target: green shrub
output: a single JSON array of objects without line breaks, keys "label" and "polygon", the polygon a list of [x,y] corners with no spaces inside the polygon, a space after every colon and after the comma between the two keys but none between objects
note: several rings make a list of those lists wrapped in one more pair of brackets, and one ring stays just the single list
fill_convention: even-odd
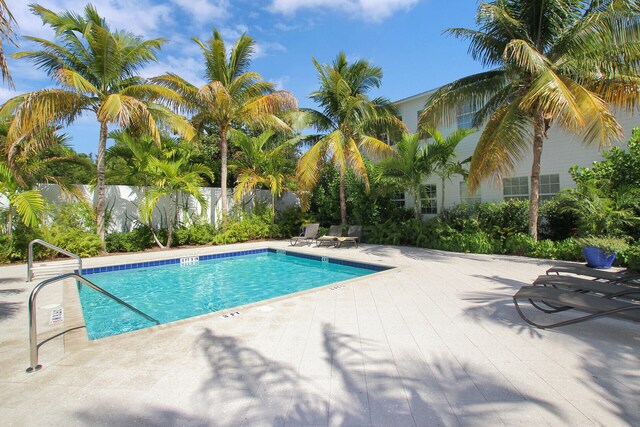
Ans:
[{"label": "green shrub", "polygon": [[81,257],[91,257],[99,254],[104,250],[104,246],[98,235],[94,233],[70,230],[65,230],[65,231],[54,233],[52,241],[53,244],[78,255]]},{"label": "green shrub", "polygon": [[536,245],[535,241],[530,235],[523,233],[517,233],[510,236],[505,239],[503,246],[504,253],[522,256],[533,252]]},{"label": "green shrub", "polygon": [[531,252],[530,252],[525,255],[539,258],[552,259],[556,259],[557,253],[555,243],[551,240],[541,240],[536,243]]},{"label": "green shrub", "polygon": [[135,252],[144,250],[154,246],[153,236],[147,226],[140,226],[129,232],[124,232],[112,233],[106,236],[106,252]]},{"label": "green shrub", "polygon": [[558,242],[556,242],[556,253],[557,259],[565,260],[570,261],[579,261],[583,259],[582,250],[582,246],[577,239],[573,238],[568,238]]},{"label": "green shrub", "polygon": [[543,202],[540,206],[538,226],[539,236],[542,238],[547,238],[556,241],[566,239],[574,235],[578,228],[579,217],[576,212],[568,208],[566,201],[561,197],[556,197]]},{"label": "green shrub", "polygon": [[203,245],[212,243],[217,233],[216,227],[210,224],[196,223],[188,227],[178,228],[174,230],[173,241],[173,246],[196,245]]},{"label": "green shrub", "polygon": [[624,253],[626,264],[628,268],[633,270],[640,271],[640,244],[638,243],[629,247]]}]

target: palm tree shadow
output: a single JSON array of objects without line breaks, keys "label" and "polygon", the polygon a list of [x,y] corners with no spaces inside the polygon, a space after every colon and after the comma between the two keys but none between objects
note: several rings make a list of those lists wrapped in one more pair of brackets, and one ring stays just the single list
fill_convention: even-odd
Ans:
[{"label": "palm tree shadow", "polygon": [[21,307],[21,303],[13,302],[6,302],[2,301],[4,302],[0,302],[0,320],[8,319],[15,316],[19,312]]}]

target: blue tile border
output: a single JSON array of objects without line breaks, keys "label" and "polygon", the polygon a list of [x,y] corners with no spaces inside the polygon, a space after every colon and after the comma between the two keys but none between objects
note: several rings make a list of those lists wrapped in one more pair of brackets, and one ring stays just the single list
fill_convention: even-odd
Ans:
[{"label": "blue tile border", "polygon": [[[265,248],[261,249],[249,250],[235,252],[203,255],[198,256],[200,261],[241,256],[262,253],[281,253],[287,256],[290,256],[318,261],[322,261],[323,257],[321,256],[270,248]],[[82,275],[89,275],[107,272],[145,268],[173,264],[179,264],[182,257],[169,259],[107,266],[91,268],[83,268]],[[348,266],[375,271],[385,271],[394,267],[372,264],[327,257],[329,263]],[[77,269],[74,273],[78,273]]]}]

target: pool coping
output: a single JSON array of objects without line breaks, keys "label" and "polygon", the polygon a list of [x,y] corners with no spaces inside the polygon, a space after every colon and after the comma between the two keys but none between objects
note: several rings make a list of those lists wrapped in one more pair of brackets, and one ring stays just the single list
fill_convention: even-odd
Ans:
[{"label": "pool coping", "polygon": [[[370,269],[373,273],[284,295],[212,312],[119,334],[100,338],[93,340],[89,340],[81,304],[78,287],[72,278],[66,280],[67,283],[63,291],[63,304],[65,316],[65,322],[71,325],[65,325],[64,340],[65,354],[77,351],[89,347],[93,344],[103,343],[107,340],[117,339],[124,336],[130,337],[134,334],[150,334],[157,330],[175,327],[203,320],[214,316],[221,317],[235,312],[239,312],[283,300],[329,289],[339,286],[345,286],[358,281],[397,271],[401,267],[384,264],[377,264],[365,263],[349,259],[345,259],[309,254],[298,250],[267,248],[228,252],[205,255],[188,255],[138,263],[119,264],[118,266],[124,266],[138,264],[143,265],[135,268],[145,268],[162,265],[176,264],[175,260],[191,257],[206,257],[205,260],[231,257],[244,255],[269,252],[276,253],[284,252],[289,256],[322,261],[326,258],[329,263]],[[110,268],[115,266],[93,267],[88,275],[99,273],[94,270]],[[103,270],[99,272],[130,270],[134,267]],[[89,269],[83,269],[83,277],[85,270]]]}]

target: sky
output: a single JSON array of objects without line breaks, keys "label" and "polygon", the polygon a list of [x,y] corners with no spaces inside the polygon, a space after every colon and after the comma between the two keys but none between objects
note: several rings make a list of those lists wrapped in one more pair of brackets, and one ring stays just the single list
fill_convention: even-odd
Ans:
[{"label": "sky", "polygon": [[[94,0],[93,4],[113,29],[124,30],[149,38],[164,38],[169,40],[158,54],[158,62],[149,64],[140,71],[143,77],[157,76],[169,71],[176,73],[197,86],[204,85],[202,52],[191,37],[205,40],[211,37],[213,28],[217,28],[230,46],[244,32],[256,40],[257,45],[251,68],[282,89],[290,91],[296,96],[301,107],[316,107],[307,96],[318,87],[317,74],[312,62],[312,57],[322,63],[331,63],[340,51],[344,51],[349,60],[364,59],[382,68],[384,74],[381,87],[370,96],[383,96],[394,101],[433,89],[461,77],[482,71],[482,67],[467,54],[468,43],[443,34],[444,29],[455,27],[475,28],[476,0],[156,0]],[[17,60],[9,58],[9,68],[16,85],[16,91],[9,90],[6,84],[0,87],[0,103],[23,92],[55,87],[55,83],[25,59]],[[35,46],[21,37],[26,35],[54,39],[54,33],[29,11],[26,1],[9,1],[9,7],[18,24],[19,48],[4,44],[7,53],[31,49]],[[96,153],[99,133],[95,115],[87,113],[63,131],[71,137],[71,145],[79,152]],[[38,4],[56,12],[71,10],[81,13],[87,0],[43,0]]]}]

